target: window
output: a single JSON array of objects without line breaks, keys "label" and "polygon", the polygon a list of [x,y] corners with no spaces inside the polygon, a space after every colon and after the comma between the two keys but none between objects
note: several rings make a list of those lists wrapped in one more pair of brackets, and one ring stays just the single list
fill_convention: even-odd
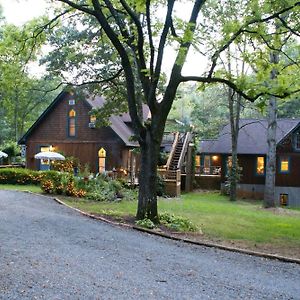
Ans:
[{"label": "window", "polygon": [[300,150],[300,133],[299,131],[295,133],[294,138],[294,146],[296,150]]},{"label": "window", "polygon": [[96,116],[95,115],[91,115],[90,118],[90,123],[95,123],[96,121]]},{"label": "window", "polygon": [[287,206],[288,204],[288,194],[280,194],[280,205],[283,206]]},{"label": "window", "polygon": [[279,164],[279,172],[282,173],[289,173],[290,169],[290,165],[289,158],[287,157],[280,157]]},{"label": "window", "polygon": [[210,174],[210,156],[208,155],[204,155],[204,159],[203,172],[205,174]]},{"label": "window", "polygon": [[70,137],[74,137],[76,134],[76,121],[75,123],[76,114],[75,109],[74,111],[73,109],[69,111],[68,122],[68,134]]},{"label": "window", "polygon": [[99,169],[99,173],[101,173],[105,172],[105,164],[106,156],[106,152],[104,148],[101,148],[98,152],[98,159]]},{"label": "window", "polygon": [[195,165],[196,167],[200,167],[200,155],[196,155],[195,158]]},{"label": "window", "polygon": [[226,160],[225,161],[225,170],[224,168],[225,172],[225,175],[228,176],[230,171],[232,167],[232,156],[227,156]]},{"label": "window", "polygon": [[256,159],[256,174],[259,175],[264,175],[265,171],[265,158],[262,156],[258,156]]},{"label": "window", "polygon": [[[40,161],[39,170],[49,170],[50,168],[50,160],[48,159],[41,159]],[[40,152],[48,152],[52,150],[53,149],[52,145],[48,146],[41,146],[40,148]]]},{"label": "window", "polygon": [[69,105],[75,105],[75,100],[74,99],[70,99],[69,101]]}]

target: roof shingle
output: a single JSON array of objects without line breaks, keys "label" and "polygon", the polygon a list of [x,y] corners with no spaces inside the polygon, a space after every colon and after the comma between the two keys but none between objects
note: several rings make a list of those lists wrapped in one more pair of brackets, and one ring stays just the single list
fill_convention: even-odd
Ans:
[{"label": "roof shingle", "polygon": [[[238,141],[238,154],[267,154],[267,120],[263,119],[240,119],[240,126]],[[199,150],[200,153],[214,153],[227,154],[231,153],[231,131],[230,124],[226,124],[223,128],[220,133],[218,138],[214,140],[204,140],[200,141]],[[284,137],[285,137],[299,125],[300,119],[277,119],[276,144],[280,143]]]}]

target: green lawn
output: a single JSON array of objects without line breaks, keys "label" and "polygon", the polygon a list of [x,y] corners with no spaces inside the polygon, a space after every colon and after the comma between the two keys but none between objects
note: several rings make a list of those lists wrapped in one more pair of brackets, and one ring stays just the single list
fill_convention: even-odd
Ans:
[{"label": "green lawn", "polygon": [[0,184],[0,190],[12,190],[25,191],[29,191],[37,193],[42,193],[40,186],[32,185],[22,185],[4,184]]},{"label": "green lawn", "polygon": [[[230,202],[226,196],[223,196],[218,193],[191,193],[182,195],[181,199],[160,199],[158,205],[161,212],[163,211],[186,217],[200,227],[206,237],[215,239],[226,240],[237,240],[254,243],[268,243],[284,245],[300,246],[300,212],[293,210],[285,209],[275,213],[273,211],[262,209],[261,203],[257,201],[253,202],[242,201],[238,201],[234,203]],[[64,201],[70,205],[92,213],[106,213],[112,215],[134,215],[136,211],[136,202],[131,202],[109,203],[93,202],[82,200],[75,200],[70,198],[64,197]]]}]

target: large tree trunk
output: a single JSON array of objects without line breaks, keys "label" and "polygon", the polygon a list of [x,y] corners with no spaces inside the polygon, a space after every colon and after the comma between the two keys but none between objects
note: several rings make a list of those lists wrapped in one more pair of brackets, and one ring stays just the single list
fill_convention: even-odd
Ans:
[{"label": "large tree trunk", "polygon": [[239,178],[239,171],[237,154],[237,150],[239,130],[240,111],[241,101],[241,96],[235,95],[231,88],[229,88],[228,91],[229,108],[230,114],[231,137],[232,149],[231,148],[232,157],[232,164],[230,172],[230,190],[229,188],[230,201],[236,201],[237,197],[237,185]]},{"label": "large tree trunk", "polygon": [[264,195],[264,207],[268,208],[269,207],[275,207],[275,185],[276,163],[276,134],[277,120],[276,122],[277,116],[277,109],[276,98],[272,96],[269,101],[268,110],[268,121],[267,140],[268,148],[266,168],[265,190]]},{"label": "large tree trunk", "polygon": [[[266,172],[265,186],[264,199],[263,205],[267,208],[276,206],[275,199],[275,186],[276,164],[276,139],[277,117],[277,105],[275,96],[270,96],[268,107],[268,122],[267,139],[268,151],[267,155]],[[271,52],[270,57],[270,62],[273,64],[277,64],[279,61],[279,56],[277,52]],[[271,73],[271,79],[275,79],[277,77],[277,73],[274,68]]]},{"label": "large tree trunk", "polygon": [[147,130],[145,139],[140,148],[141,154],[141,162],[139,178],[139,189],[138,206],[136,218],[139,220],[142,219],[147,218],[151,220],[156,223],[158,222],[157,197],[156,191],[157,173],[157,166],[160,148],[160,144],[157,139],[154,139],[153,136],[149,130]]}]

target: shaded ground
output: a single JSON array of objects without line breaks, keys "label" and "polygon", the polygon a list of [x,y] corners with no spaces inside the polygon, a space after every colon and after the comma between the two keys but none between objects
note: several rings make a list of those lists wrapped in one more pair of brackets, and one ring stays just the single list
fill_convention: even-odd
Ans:
[{"label": "shaded ground", "polygon": [[0,299],[162,299],[300,299],[300,269],[299,265],[260,258],[215,249],[189,245],[105,224],[85,217],[67,208],[56,203],[49,198],[24,193],[0,190]]}]

